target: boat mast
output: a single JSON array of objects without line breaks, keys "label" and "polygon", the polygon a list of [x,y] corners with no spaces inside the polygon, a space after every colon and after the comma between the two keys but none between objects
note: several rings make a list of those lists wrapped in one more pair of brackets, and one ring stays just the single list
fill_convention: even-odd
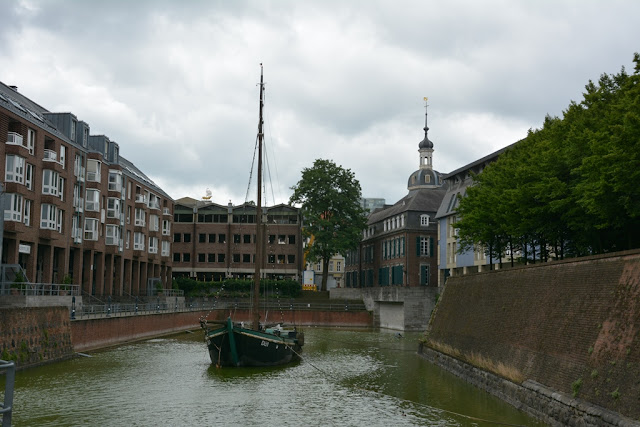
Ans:
[{"label": "boat mast", "polygon": [[252,305],[253,315],[253,330],[260,330],[259,296],[260,286],[260,279],[263,261],[263,252],[262,248],[263,236],[262,211],[261,205],[262,201],[262,160],[263,130],[264,83],[263,82],[263,67],[261,62],[260,90],[259,118],[258,129],[258,166],[257,189],[256,220],[256,248],[255,261],[254,288]]}]

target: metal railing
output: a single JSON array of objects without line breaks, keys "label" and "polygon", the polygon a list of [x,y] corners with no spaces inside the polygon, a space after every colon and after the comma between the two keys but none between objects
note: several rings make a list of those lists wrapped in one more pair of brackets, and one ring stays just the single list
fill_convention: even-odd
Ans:
[{"label": "metal railing", "polygon": [[0,284],[0,295],[12,295],[35,296],[80,296],[80,285],[55,284],[45,283],[15,283],[11,284],[7,282]]},{"label": "metal railing", "polygon": [[11,361],[0,360],[0,374],[5,374],[6,376],[4,395],[4,401],[0,405],[0,412],[2,415],[2,427],[10,427],[12,420],[13,401],[15,378],[15,372],[16,370],[15,363]]},{"label": "metal railing", "polygon": [[[71,319],[79,319],[103,317],[121,317],[144,314],[182,312],[210,310],[247,310],[251,308],[251,301],[243,301],[215,300],[209,301],[195,300],[190,302],[182,303],[177,301],[173,302],[165,299],[156,298],[156,301],[132,303],[81,304],[71,309]],[[342,311],[367,311],[364,303],[347,303],[343,302],[325,303],[301,302],[272,302],[260,303],[260,311],[331,311],[335,312]]]}]

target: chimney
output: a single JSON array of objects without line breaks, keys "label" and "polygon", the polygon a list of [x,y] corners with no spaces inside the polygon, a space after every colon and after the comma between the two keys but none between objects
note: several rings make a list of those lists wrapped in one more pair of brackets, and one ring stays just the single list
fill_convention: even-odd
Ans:
[{"label": "chimney", "polygon": [[15,91],[18,92],[18,87],[14,85],[10,85],[9,87]]}]

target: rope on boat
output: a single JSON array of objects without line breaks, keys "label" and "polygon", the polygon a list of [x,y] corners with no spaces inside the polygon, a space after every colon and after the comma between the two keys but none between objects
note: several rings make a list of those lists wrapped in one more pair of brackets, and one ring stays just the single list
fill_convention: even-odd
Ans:
[{"label": "rope on boat", "polygon": [[[475,417],[436,407],[418,402],[412,401],[394,396],[385,394],[376,390],[372,390],[357,386],[352,386],[356,389],[367,392],[376,394],[385,397],[390,397],[398,400],[430,409],[435,411],[465,418],[471,420],[494,424],[515,427],[526,427],[525,425],[502,422]],[[305,362],[324,375],[328,379],[335,379],[328,373],[307,360]],[[291,349],[302,361],[303,356],[292,348]]]}]

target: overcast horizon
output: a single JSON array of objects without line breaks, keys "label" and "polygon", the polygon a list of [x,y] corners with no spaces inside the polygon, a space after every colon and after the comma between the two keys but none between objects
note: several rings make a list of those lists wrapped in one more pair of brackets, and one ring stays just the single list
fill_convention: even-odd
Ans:
[{"label": "overcast horizon", "polygon": [[136,1],[0,0],[0,12],[3,17],[0,82],[17,86],[20,93],[53,112],[71,112],[90,125],[92,134],[104,134],[120,145],[120,154],[137,166],[175,200],[184,197],[199,199],[210,189],[213,203],[244,203],[257,131],[259,66],[263,62],[266,87],[265,134],[273,191],[269,190],[267,204],[287,202],[303,168],[312,166],[315,158],[329,159],[356,174],[364,197],[382,197],[391,205],[407,193],[407,179],[419,167],[418,143],[424,138],[424,97],[428,97],[429,139],[434,142],[433,168],[445,174],[526,137],[527,130],[541,127],[546,115],[561,116],[572,100],[579,102],[589,80],[597,81],[602,73],[633,72],[633,54],[640,50],[639,1],[489,1],[485,2],[387,1],[196,1],[142,0]]}]

